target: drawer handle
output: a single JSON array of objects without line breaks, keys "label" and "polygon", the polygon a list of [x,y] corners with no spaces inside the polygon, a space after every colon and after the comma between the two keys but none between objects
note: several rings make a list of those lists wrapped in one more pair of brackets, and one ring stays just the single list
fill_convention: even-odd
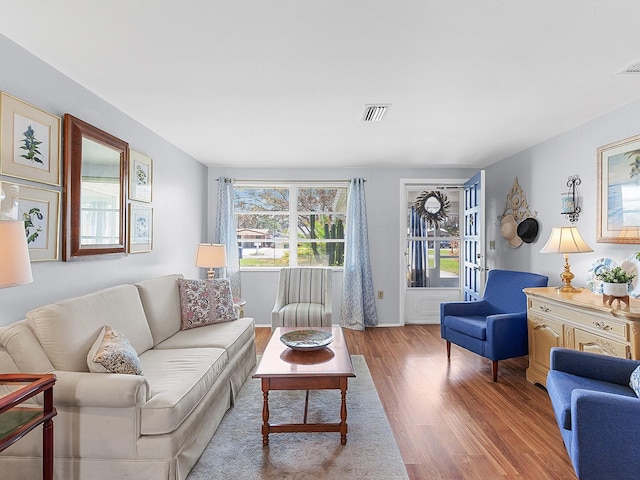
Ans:
[{"label": "drawer handle", "polygon": [[534,330],[538,330],[540,329],[547,328],[549,327],[545,324],[539,324],[534,327]]},{"label": "drawer handle", "polygon": [[593,324],[598,328],[607,331],[612,329],[612,327],[608,325],[604,322],[595,322],[594,320]]},{"label": "drawer handle", "polygon": [[542,305],[538,308],[542,311],[545,312],[549,312],[551,309],[549,307]]}]

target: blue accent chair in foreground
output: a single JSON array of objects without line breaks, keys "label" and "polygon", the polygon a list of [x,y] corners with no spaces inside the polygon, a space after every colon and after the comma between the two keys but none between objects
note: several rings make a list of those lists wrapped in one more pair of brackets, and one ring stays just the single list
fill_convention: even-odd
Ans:
[{"label": "blue accent chair in foreground", "polygon": [[629,385],[631,373],[640,365],[640,361],[553,347],[550,354],[550,370],[547,376],[546,386],[563,440],[579,480],[634,480],[640,478],[640,399]]},{"label": "blue accent chair in foreground", "polygon": [[497,382],[498,361],[528,354],[527,312],[526,296],[522,289],[529,287],[546,287],[549,277],[533,273],[502,270],[491,270],[488,275],[483,298],[473,302],[452,302],[440,303],[441,337],[446,340],[447,357],[450,358],[451,342],[489,359],[492,363],[492,380]]}]

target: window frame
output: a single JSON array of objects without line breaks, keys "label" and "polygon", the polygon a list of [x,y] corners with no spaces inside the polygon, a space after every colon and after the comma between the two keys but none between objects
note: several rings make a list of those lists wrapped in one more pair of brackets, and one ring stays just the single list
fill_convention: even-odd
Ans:
[{"label": "window frame", "polygon": [[[298,191],[305,188],[328,189],[346,188],[348,197],[349,180],[333,180],[313,181],[297,180],[293,181],[277,180],[234,180],[234,189],[239,187],[246,188],[276,188],[280,189],[289,188],[289,211],[260,211],[266,214],[283,215],[288,213],[289,226],[287,239],[280,243],[289,243],[289,261],[287,266],[299,266],[298,257],[298,245],[304,243],[318,243],[322,244],[335,243],[345,244],[345,239],[337,240],[319,238],[298,238],[298,220],[300,216],[312,214],[334,214],[343,216],[346,228],[347,216],[347,209],[345,201],[344,211],[322,211],[314,212],[298,210]],[[240,271],[273,271],[282,268],[278,266],[240,266]],[[238,215],[248,215],[257,213],[244,211],[239,212],[234,206],[234,215],[238,225]],[[332,265],[331,268],[339,271],[343,269],[343,265],[338,266]]]}]

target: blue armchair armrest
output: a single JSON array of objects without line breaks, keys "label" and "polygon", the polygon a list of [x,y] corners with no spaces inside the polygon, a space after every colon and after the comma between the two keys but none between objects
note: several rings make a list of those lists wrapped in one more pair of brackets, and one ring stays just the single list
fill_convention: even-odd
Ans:
[{"label": "blue armchair armrest", "polygon": [[570,454],[576,473],[580,479],[636,479],[640,470],[640,458],[636,452],[640,441],[640,399],[600,392],[578,389],[573,391],[571,408],[572,426]]},{"label": "blue armchair armrest", "polygon": [[441,319],[448,315],[459,316],[483,316],[487,314],[488,302],[481,300],[474,302],[451,302],[441,303]]},{"label": "blue armchair armrest", "polygon": [[525,311],[520,313],[498,314],[487,316],[487,338],[492,340],[487,342],[487,357],[493,360],[500,360],[525,355],[528,353],[527,330],[527,315]]},{"label": "blue armchair armrest", "polygon": [[621,358],[555,347],[551,349],[550,358],[550,369],[561,371],[578,376],[628,386],[631,374],[640,363],[640,361]]}]

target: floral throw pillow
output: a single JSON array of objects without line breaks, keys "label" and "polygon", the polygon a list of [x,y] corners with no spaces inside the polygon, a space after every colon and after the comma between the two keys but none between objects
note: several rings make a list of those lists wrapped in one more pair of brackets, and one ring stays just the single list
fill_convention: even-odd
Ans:
[{"label": "floral throw pillow", "polygon": [[630,377],[630,384],[629,382],[630,387],[634,390],[637,396],[640,397],[640,366],[638,366],[632,373]]},{"label": "floral throw pillow", "polygon": [[180,279],[178,281],[181,309],[181,330],[189,329],[207,325],[235,320],[236,316],[229,280],[225,278],[219,279],[197,280]]},{"label": "floral throw pillow", "polygon": [[143,375],[141,363],[135,350],[123,334],[120,333],[108,326],[104,326],[90,350],[87,356],[87,363],[90,372],[99,373],[115,373],[124,374]]}]

